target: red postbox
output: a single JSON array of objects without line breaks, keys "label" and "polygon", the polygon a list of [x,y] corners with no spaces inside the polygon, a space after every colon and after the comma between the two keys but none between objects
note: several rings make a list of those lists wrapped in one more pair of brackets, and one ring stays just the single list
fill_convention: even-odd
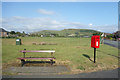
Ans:
[{"label": "red postbox", "polygon": [[95,48],[99,48],[100,42],[100,36],[98,35],[94,35],[93,37],[92,35],[91,42],[91,47]]}]

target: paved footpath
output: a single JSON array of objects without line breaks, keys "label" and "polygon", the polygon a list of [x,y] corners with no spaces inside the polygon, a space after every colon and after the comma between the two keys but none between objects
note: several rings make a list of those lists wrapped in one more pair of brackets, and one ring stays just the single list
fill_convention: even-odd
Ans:
[{"label": "paved footpath", "polygon": [[[113,69],[115,70],[110,70],[100,71],[88,73],[72,74],[70,75],[55,75],[51,74],[47,75],[38,75],[40,74],[36,75],[24,75],[10,76],[3,76],[3,78],[118,78],[118,69]],[[120,69],[119,68],[119,70],[120,70]]]}]

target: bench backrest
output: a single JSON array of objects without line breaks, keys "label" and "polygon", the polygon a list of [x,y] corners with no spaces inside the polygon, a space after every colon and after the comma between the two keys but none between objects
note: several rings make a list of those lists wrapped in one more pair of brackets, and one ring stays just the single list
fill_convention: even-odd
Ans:
[{"label": "bench backrest", "polygon": [[29,52],[43,52],[54,53],[56,51],[52,50],[31,50],[33,51],[21,50],[23,51],[19,51],[24,53]]}]

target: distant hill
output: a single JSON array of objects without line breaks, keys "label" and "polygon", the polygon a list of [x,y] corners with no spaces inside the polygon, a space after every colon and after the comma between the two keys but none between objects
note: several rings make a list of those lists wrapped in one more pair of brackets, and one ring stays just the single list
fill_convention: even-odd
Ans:
[{"label": "distant hill", "polygon": [[98,31],[87,29],[65,29],[60,31],[50,30],[45,30],[37,32],[32,33],[35,34],[41,35],[41,34],[45,35],[56,34],[60,36],[91,36],[93,33],[100,32]]}]

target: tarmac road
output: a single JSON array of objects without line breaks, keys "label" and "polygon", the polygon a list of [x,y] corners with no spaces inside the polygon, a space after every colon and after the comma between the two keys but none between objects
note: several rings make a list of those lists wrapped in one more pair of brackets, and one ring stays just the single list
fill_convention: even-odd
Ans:
[{"label": "tarmac road", "polygon": [[106,44],[117,48],[120,49],[120,41],[116,41],[108,40],[104,40],[104,44]]}]

